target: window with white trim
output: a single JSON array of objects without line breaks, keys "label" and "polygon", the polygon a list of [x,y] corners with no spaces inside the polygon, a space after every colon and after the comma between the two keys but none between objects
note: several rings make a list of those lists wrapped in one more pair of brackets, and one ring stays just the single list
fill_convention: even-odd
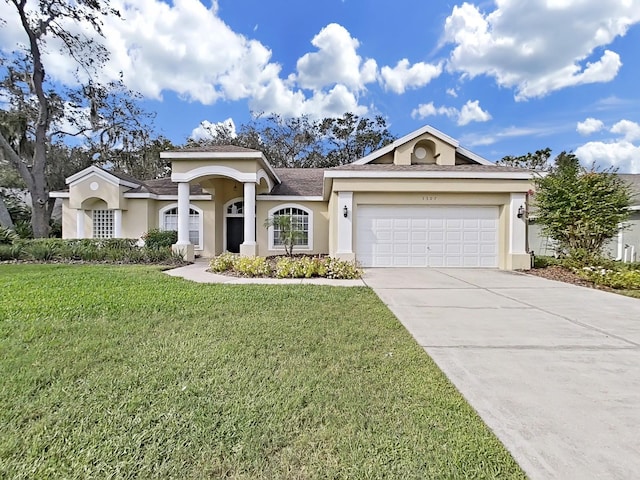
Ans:
[{"label": "window with white trim", "polygon": [[101,209],[92,211],[93,227],[93,238],[112,238],[114,230],[114,210],[109,210]]},{"label": "window with white trim", "polygon": [[[287,206],[270,212],[270,217],[287,216],[290,218],[291,226],[293,230],[299,232],[294,241],[294,249],[297,247],[301,249],[311,249],[311,233],[310,229],[311,219],[310,211],[296,206]],[[269,229],[270,241],[270,245],[274,248],[278,249],[284,246],[281,229],[276,224]]]},{"label": "window with white trim", "polygon": [[[200,213],[196,210],[190,207],[189,214],[189,242],[197,248],[201,247],[200,243],[201,233],[201,224]],[[162,230],[168,231],[169,230],[178,230],[178,207],[166,209],[162,214]]]},{"label": "window with white trim", "polygon": [[235,202],[228,205],[227,210],[227,216],[243,216],[244,210],[244,202],[241,200]]}]

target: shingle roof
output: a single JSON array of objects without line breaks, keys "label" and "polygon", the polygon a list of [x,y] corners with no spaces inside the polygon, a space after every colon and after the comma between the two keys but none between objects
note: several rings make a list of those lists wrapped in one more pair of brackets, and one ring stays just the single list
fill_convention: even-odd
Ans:
[{"label": "shingle roof", "polygon": [[239,146],[233,145],[213,145],[209,146],[199,146],[187,147],[170,150],[169,153],[176,152],[201,152],[224,153],[261,153],[260,151]]},{"label": "shingle roof", "polygon": [[323,194],[323,179],[325,169],[317,168],[276,168],[275,171],[282,183],[276,185],[270,194],[273,195],[288,195],[311,196],[318,196]]},{"label": "shingle roof", "polygon": [[[172,181],[171,178],[163,178],[159,179],[148,180],[138,183],[142,183],[140,187],[129,190],[125,193],[150,193],[158,195],[178,195],[178,184]],[[204,192],[199,184],[190,184],[190,195],[202,195]]]},{"label": "shingle roof", "polygon": [[99,168],[105,172],[127,182],[134,183],[139,185],[143,185],[141,184],[145,183],[127,174],[115,171],[109,170],[103,169],[105,168],[97,167]]},{"label": "shingle roof", "polygon": [[384,172],[407,171],[433,171],[454,172],[458,171],[463,172],[496,172],[519,173],[529,172],[530,170],[519,168],[506,166],[494,165],[467,164],[461,165],[438,165],[434,164],[424,165],[406,165],[384,164],[365,164],[361,165],[353,164],[348,164],[329,169],[329,170],[352,171],[379,171]]},{"label": "shingle roof", "polygon": [[630,185],[633,193],[637,197],[635,198],[640,200],[640,174],[618,174],[619,178],[620,177]]}]

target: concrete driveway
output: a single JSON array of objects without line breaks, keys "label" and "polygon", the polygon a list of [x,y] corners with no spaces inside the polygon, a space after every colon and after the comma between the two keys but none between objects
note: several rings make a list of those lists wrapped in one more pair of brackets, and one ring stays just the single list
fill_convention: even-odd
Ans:
[{"label": "concrete driveway", "polygon": [[375,291],[456,386],[505,445],[531,479],[629,479],[638,477],[640,470],[640,300],[515,273],[493,270],[435,269],[368,269],[364,281]]}]

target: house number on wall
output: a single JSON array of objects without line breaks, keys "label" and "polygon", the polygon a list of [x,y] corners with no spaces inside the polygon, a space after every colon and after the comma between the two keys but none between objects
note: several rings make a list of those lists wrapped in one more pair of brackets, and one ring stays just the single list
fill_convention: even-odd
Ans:
[{"label": "house number on wall", "polygon": [[422,197],[423,201],[433,201],[437,200],[437,197],[435,196],[424,196]]}]

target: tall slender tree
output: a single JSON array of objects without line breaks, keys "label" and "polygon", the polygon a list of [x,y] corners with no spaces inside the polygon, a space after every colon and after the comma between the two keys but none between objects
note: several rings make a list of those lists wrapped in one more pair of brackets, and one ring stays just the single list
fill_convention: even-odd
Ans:
[{"label": "tall slender tree", "polygon": [[[99,81],[101,71],[110,54],[96,38],[102,36],[102,22],[106,16],[119,16],[119,12],[110,6],[108,0],[37,0],[5,0],[15,7],[15,17],[4,20],[21,25],[27,41],[25,46],[16,45],[15,50],[1,59],[0,71],[3,77],[0,83],[0,93],[4,99],[0,121],[0,156],[18,172],[32,198],[32,226],[35,237],[47,236],[54,200],[49,198],[50,185],[48,178],[53,163],[62,161],[58,145],[66,138],[75,137],[78,144],[91,137],[93,146],[99,144],[103,150],[118,143],[135,131],[145,127],[143,112],[135,106],[134,96],[124,88],[122,80],[104,84]],[[75,86],[64,86],[52,81],[45,72],[46,52],[57,47],[77,65]]]}]

